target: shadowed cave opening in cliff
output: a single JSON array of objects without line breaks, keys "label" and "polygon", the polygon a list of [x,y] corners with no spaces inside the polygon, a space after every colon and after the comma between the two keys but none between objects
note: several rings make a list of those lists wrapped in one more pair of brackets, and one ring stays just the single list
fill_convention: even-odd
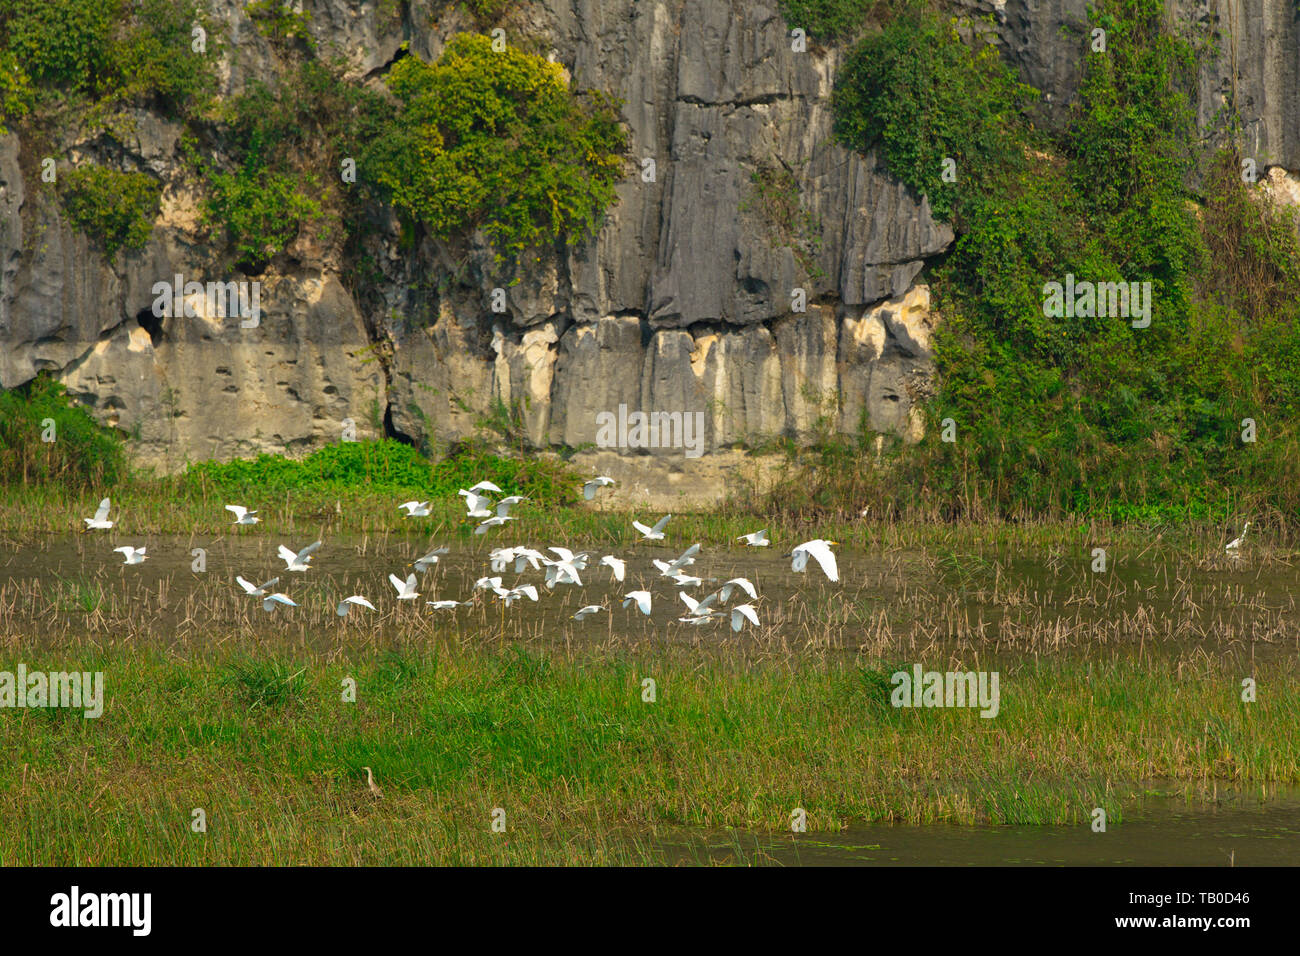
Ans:
[{"label": "shadowed cave opening in cliff", "polygon": [[390,403],[385,408],[383,418],[384,433],[387,438],[420,450],[420,444],[411,436],[398,429],[394,424],[392,407]]},{"label": "shadowed cave opening in cliff", "polygon": [[152,309],[142,309],[135,316],[137,324],[149,334],[152,345],[156,348],[160,345],[163,338],[163,320],[161,316],[155,315]]}]

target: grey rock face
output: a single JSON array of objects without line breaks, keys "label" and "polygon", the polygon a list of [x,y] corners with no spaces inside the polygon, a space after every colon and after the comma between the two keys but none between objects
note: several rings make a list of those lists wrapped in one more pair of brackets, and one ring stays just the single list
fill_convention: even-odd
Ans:
[{"label": "grey rock face", "polygon": [[[830,98],[842,50],[794,52],[774,0],[544,0],[511,10],[506,36],[527,33],[567,69],[576,87],[602,89],[621,99],[631,145],[626,177],[596,234],[500,264],[478,237],[455,257],[430,242],[405,246],[388,211],[370,211],[381,232],[366,245],[382,276],[362,293],[343,287],[341,250],[301,243],[285,273],[264,276],[263,317],[256,330],[211,317],[152,319],[153,285],[178,273],[203,282],[228,280],[212,263],[177,156],[178,128],[140,112],[122,161],[164,181],[163,210],[147,248],[111,262],[62,221],[52,190],[23,177],[35,165],[12,134],[0,141],[0,385],[12,388],[48,368],[105,421],[137,435],[140,457],[168,468],[195,459],[298,449],[336,438],[346,418],[362,437],[385,429],[435,447],[482,433],[485,420],[518,432],[538,446],[596,446],[601,416],[626,411],[704,416],[704,448],[711,453],[778,435],[804,440],[829,430],[894,432],[914,441],[934,375],[925,262],[950,247],[953,231],[872,157],[854,154],[834,143]],[[1199,120],[1212,131],[1221,102],[1235,91],[1259,165],[1300,169],[1300,41],[1292,0],[1250,0],[1233,10],[1179,0],[1178,23],[1220,34],[1200,76]],[[453,32],[473,26],[458,5],[426,0],[403,4],[310,0],[305,5],[319,51],[344,55],[352,76],[375,81],[406,41],[415,55],[435,59]],[[1026,80],[1043,89],[1045,120],[1058,122],[1074,93],[1086,32],[1083,0],[962,0],[961,10],[992,16],[997,43]],[[227,95],[280,70],[276,50],[255,29],[239,0],[216,0],[213,10],[229,41],[220,79]],[[683,449],[671,447],[583,451],[593,463],[618,454],[630,467],[690,468]],[[503,289],[505,312],[494,311],[493,289]]]}]

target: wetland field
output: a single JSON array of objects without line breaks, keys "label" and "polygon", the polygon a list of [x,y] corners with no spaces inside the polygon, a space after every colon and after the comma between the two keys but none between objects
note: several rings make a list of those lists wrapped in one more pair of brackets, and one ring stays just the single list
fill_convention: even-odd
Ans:
[{"label": "wetland field", "polygon": [[[90,719],[73,708],[13,708],[0,715],[0,745],[11,758],[0,780],[0,864],[191,864],[1129,864],[1278,865],[1300,860],[1300,645],[1295,553],[1282,535],[1253,537],[1234,555],[1209,533],[1067,524],[950,525],[842,520],[826,527],[771,526],[772,547],[751,549],[735,539],[762,526],[743,514],[674,515],[662,541],[642,541],[630,522],[658,518],[588,507],[518,509],[519,520],[478,536],[455,503],[437,502],[428,518],[402,520],[388,501],[272,503],[257,526],[233,527],[219,502],[122,500],[112,530],[74,533],[96,501],[10,499],[0,534],[0,672],[102,674],[102,715]],[[914,672],[996,674],[996,707],[898,706],[896,677]],[[591,552],[579,584],[547,585],[541,570],[490,569],[492,550],[525,545]],[[679,591],[700,597],[737,576],[752,582],[757,625],[733,630],[726,615],[688,624]],[[815,536],[835,540],[839,580],[791,569],[790,549]],[[417,577],[418,600],[399,600],[389,580],[437,545],[449,550]],[[677,586],[656,568],[698,542],[693,586]],[[321,539],[307,572],[286,571],[277,547],[297,548]],[[235,582],[238,575],[292,599],[268,611]],[[654,597],[649,616],[620,598],[642,588]],[[148,546],[145,563],[127,566],[113,548]],[[626,561],[622,583],[597,559],[610,553]],[[522,583],[536,586],[538,601],[499,597]],[[374,604],[337,615],[339,601],[356,593]],[[475,583],[492,574],[503,578],[498,591]],[[432,599],[469,603],[435,610]]]}]

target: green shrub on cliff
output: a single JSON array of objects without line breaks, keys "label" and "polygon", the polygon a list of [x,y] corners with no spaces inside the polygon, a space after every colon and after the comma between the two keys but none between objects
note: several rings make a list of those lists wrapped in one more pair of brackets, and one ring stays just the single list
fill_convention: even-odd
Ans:
[{"label": "green shrub on cliff", "polygon": [[864,26],[870,13],[878,8],[887,6],[887,0],[778,0],[781,13],[789,28],[803,28],[809,37],[817,41],[828,42],[852,36]]},{"label": "green shrub on cliff", "polygon": [[117,12],[123,6],[119,0],[0,0],[0,20],[4,25],[6,46],[16,57],[31,81],[72,92],[93,92],[109,75],[111,39]]},{"label": "green shrub on cliff", "polygon": [[126,472],[125,456],[121,439],[116,433],[102,427],[83,409],[71,404],[62,385],[43,374],[20,388],[0,392],[0,484],[25,486],[57,483],[62,488],[99,490],[115,484]]},{"label": "green shrub on cliff", "polygon": [[142,248],[148,240],[159,211],[161,188],[156,180],[144,173],[119,171],[97,165],[87,165],[70,170],[61,176],[60,195],[65,212],[72,224],[96,240],[110,259],[121,248],[136,250]]},{"label": "green shrub on cliff", "polygon": [[566,235],[572,241],[596,225],[604,209],[614,200],[614,186],[622,176],[626,139],[612,103],[599,94],[575,95],[567,88],[560,66],[510,47],[494,53],[490,38],[458,33],[435,65],[407,55],[393,67],[387,83],[401,104],[397,117],[368,147],[361,166],[383,196],[403,214],[423,224],[433,235],[448,238],[480,227],[499,249],[513,252]]},{"label": "green shrub on cliff", "polygon": [[1024,168],[1024,137],[1020,118],[1023,110],[1037,95],[1033,89],[1017,82],[990,46],[973,49],[961,41],[952,23],[909,10],[857,45],[837,76],[833,100],[835,134],[844,144],[863,152],[877,146],[886,158],[890,171],[927,198],[937,219],[951,219],[957,210],[959,196],[986,189],[991,178]]},{"label": "green shrub on cliff", "polygon": [[[211,56],[194,48],[193,31],[197,26],[212,33],[205,0],[0,0],[0,47],[8,56],[6,82],[31,86],[55,113],[64,110],[80,96],[87,105],[107,106],[127,101],[154,98],[172,113],[184,113],[216,89]],[[218,38],[212,35],[206,42],[215,47]]]},{"label": "green shrub on cliff", "polygon": [[224,233],[229,247],[234,253],[236,265],[250,274],[261,274],[271,260],[296,238],[304,223],[322,216],[320,205],[303,191],[303,187],[311,188],[314,184],[310,177],[302,184],[296,176],[274,171],[258,163],[250,163],[231,173],[210,172],[207,195],[203,198],[203,223]]}]

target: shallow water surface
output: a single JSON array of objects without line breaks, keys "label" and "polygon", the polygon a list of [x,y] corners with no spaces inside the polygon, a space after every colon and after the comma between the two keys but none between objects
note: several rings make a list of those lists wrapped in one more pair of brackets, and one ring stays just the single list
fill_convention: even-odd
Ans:
[{"label": "shallow water surface", "polygon": [[[1117,652],[1295,655],[1300,648],[1294,595],[1300,591],[1300,570],[1281,562],[1221,561],[1197,564],[1158,553],[1120,562],[1106,574],[1091,574],[1086,555],[1045,554],[1042,558],[839,550],[840,582],[831,584],[816,566],[796,575],[779,545],[765,549],[705,545],[689,571],[706,582],[683,589],[659,575],[651,560],[671,560],[694,542],[647,543],[611,549],[595,547],[581,586],[561,585],[547,591],[541,571],[501,572],[503,585],[536,584],[540,601],[521,600],[509,607],[473,582],[491,574],[488,555],[497,539],[437,540],[396,535],[327,537],[307,572],[288,572],[275,550],[282,542],[296,551],[311,541],[281,541],[256,529],[214,537],[155,536],[144,540],[117,534],[52,535],[8,544],[0,561],[0,635],[53,638],[88,634],[112,638],[199,642],[242,636],[316,645],[363,633],[382,639],[439,635],[464,643],[534,641],[546,644],[737,646],[782,651],[849,651],[930,659],[973,652],[1016,660],[1030,654],[1079,654],[1106,658]],[[680,591],[701,598],[735,575],[755,583],[760,626],[732,633],[728,614],[702,625],[682,623],[686,610]],[[415,557],[443,543],[452,550],[419,579],[419,599],[399,602],[387,575],[405,578]],[[259,585],[271,578],[300,606],[267,612],[235,584],[239,574]],[[620,607],[623,594],[635,589],[652,591],[651,617]],[[355,609],[343,620],[334,613],[341,597],[365,595],[378,610]],[[627,578],[620,584],[597,560],[609,552],[627,561]],[[148,545],[148,560],[126,567],[113,547]],[[427,599],[473,600],[473,606],[434,612]],[[580,623],[571,619],[575,610],[591,603],[608,608]],[[200,548],[205,571],[194,570]],[[730,604],[749,600],[738,590]]]},{"label": "shallow water surface", "polygon": [[1110,866],[1300,866],[1300,788],[1259,800],[1223,795],[1218,803],[1199,804],[1168,796],[1144,798],[1131,819],[1110,825],[1105,833],[1094,833],[1088,824],[1069,826],[1020,826],[884,825],[853,827],[836,834],[798,834],[774,840],[738,833],[664,843],[669,859],[675,862],[762,862],[783,865],[854,866],[985,866],[989,865]]}]

